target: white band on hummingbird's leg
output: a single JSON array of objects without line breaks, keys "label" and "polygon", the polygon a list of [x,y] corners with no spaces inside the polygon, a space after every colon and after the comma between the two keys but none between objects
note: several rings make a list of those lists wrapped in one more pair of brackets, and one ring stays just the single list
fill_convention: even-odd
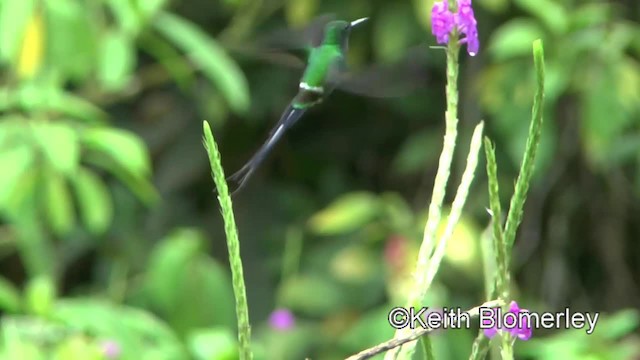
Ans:
[{"label": "white band on hummingbird's leg", "polygon": [[323,93],[323,88],[318,86],[311,86],[304,82],[302,82],[299,84],[299,88],[305,90],[314,92],[319,93]]}]

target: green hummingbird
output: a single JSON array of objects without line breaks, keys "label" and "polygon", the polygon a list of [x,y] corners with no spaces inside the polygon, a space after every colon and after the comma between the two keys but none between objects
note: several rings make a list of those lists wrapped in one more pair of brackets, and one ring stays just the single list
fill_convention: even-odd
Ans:
[{"label": "green hummingbird", "polygon": [[326,15],[318,18],[303,31],[288,36],[297,36],[297,46],[307,49],[307,65],[299,82],[298,93],[289,104],[263,144],[246,164],[227,179],[238,184],[232,195],[244,187],[251,176],[262,163],[287,130],[291,128],[309,109],[323,102],[336,88],[360,95],[379,97],[393,96],[393,86],[378,86],[382,83],[390,84],[389,78],[396,78],[397,74],[386,72],[381,69],[373,67],[368,71],[355,74],[348,69],[346,57],[348,51],[349,37],[352,29],[368,20],[367,16],[351,22],[334,19],[333,15]]},{"label": "green hummingbird", "polygon": [[321,43],[310,50],[308,57],[308,63],[300,81],[298,92],[286,109],[262,146],[242,168],[228,178],[238,184],[234,193],[241,189],[250,177],[261,164],[277,142],[281,139],[285,132],[295,124],[308,109],[320,103],[330,95],[337,86],[340,79],[347,71],[346,55],[348,48],[348,41],[351,30],[369,19],[365,17],[350,22],[338,20],[334,20],[327,23],[324,28],[324,35]]}]

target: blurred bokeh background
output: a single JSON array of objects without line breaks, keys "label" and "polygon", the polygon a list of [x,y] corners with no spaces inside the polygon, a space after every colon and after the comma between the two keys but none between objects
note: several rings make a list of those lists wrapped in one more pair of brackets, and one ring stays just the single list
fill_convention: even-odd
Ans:
[{"label": "blurred bokeh background", "polygon": [[[223,227],[202,139],[202,120],[210,120],[227,175],[240,168],[261,144],[296,91],[302,69],[287,58],[254,46],[259,36],[304,26],[321,14],[332,13],[344,19],[371,18],[351,34],[349,62],[357,70],[375,63],[393,63],[418,44],[426,47],[428,80],[415,91],[400,98],[371,99],[339,91],[292,128],[244,190],[234,198],[256,353],[260,359],[341,359],[393,336],[386,319],[390,307],[402,305],[420,241],[444,132],[444,51],[430,48],[430,0],[221,0],[217,1],[113,0],[1,0],[0,5],[0,291],[1,359],[235,359],[235,319]],[[473,126],[484,119],[486,134],[496,143],[503,208],[507,208],[524,148],[534,91],[531,42],[540,37],[545,43],[547,75],[544,129],[538,163],[514,249],[514,286],[520,306],[537,312],[563,310],[601,312],[595,333],[587,336],[584,330],[534,329],[534,338],[515,347],[519,359],[639,359],[638,310],[640,303],[640,96],[640,6],[637,1],[517,0],[474,0],[481,46],[478,56],[461,55],[459,141],[447,199],[450,203],[461,175]],[[487,186],[482,159],[466,208],[426,304],[433,307],[472,307],[485,301],[482,249],[490,243]],[[466,359],[476,330],[453,330],[433,335],[437,359]]]}]

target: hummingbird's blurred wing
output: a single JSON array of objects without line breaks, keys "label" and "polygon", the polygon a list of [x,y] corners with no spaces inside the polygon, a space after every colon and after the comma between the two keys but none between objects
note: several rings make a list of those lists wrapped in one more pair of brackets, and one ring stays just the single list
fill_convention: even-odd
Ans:
[{"label": "hummingbird's blurred wing", "polygon": [[324,37],[324,30],[328,22],[336,19],[335,14],[324,14],[315,18],[308,24],[302,28],[284,29],[274,31],[263,36],[257,39],[256,44],[259,48],[273,51],[278,50],[306,49],[319,46],[322,42]]},{"label": "hummingbird's blurred wing", "polygon": [[226,46],[226,49],[240,56],[245,56],[250,59],[266,62],[273,64],[298,70],[304,68],[306,64],[304,60],[299,56],[289,53],[247,46]]},{"label": "hummingbird's blurred wing", "polygon": [[390,64],[376,64],[360,71],[348,71],[343,69],[338,73],[333,73],[334,80],[339,90],[369,97],[394,97],[403,96],[408,94],[427,85],[428,74],[427,67],[427,54],[428,48],[425,46],[416,46],[408,51],[400,60]]},{"label": "hummingbird's blurred wing", "polygon": [[310,49],[321,44],[324,36],[324,29],[327,23],[336,18],[334,14],[325,14],[315,18],[307,25],[301,28],[287,29],[281,29],[266,33],[265,35],[259,36],[253,41],[242,44],[227,44],[226,48],[231,51],[250,58],[257,59],[279,65],[301,70],[306,64],[306,58]]}]

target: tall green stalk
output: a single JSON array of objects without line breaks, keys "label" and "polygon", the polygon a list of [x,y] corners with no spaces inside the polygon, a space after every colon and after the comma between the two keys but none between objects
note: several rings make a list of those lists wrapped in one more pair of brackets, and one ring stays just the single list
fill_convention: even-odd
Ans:
[{"label": "tall green stalk", "polygon": [[248,306],[245,287],[238,235],[233,212],[232,204],[220,158],[220,156],[209,125],[207,121],[203,121],[204,144],[207,151],[212,172],[212,176],[218,192],[218,198],[222,211],[225,228],[232,278],[233,289],[235,298],[235,304],[238,327],[239,353],[241,360],[249,360],[253,359],[250,343],[250,339],[251,331],[248,312]]},{"label": "tall green stalk", "polygon": [[[437,248],[444,249],[447,236],[440,239],[440,243],[436,243],[435,235],[441,220],[442,205],[445,195],[458,134],[457,127],[458,123],[457,110],[459,100],[457,87],[458,75],[458,61],[460,46],[456,40],[457,36],[453,36],[446,49],[447,59],[447,82],[446,87],[447,109],[445,115],[445,132],[442,151],[440,156],[438,169],[435,179],[431,201],[428,212],[428,216],[415,270],[412,291],[409,295],[406,307],[420,307],[440,264],[440,258],[444,253]],[[416,341],[405,344],[400,348],[389,351],[385,356],[385,360],[398,359],[410,359],[415,350]],[[433,359],[431,345],[428,336],[422,338],[425,346],[427,359]],[[410,329],[405,328],[396,331],[395,338],[403,337]],[[458,192],[463,194],[462,205],[466,197],[466,191],[462,185]],[[456,224],[455,213],[451,213],[451,220]],[[473,145],[471,145],[470,156],[473,151]],[[465,186],[471,186],[469,181]],[[480,141],[477,141],[479,149]]]},{"label": "tall green stalk", "polygon": [[502,211],[499,196],[499,187],[497,173],[497,163],[495,153],[495,147],[487,137],[485,137],[485,153],[487,160],[487,168],[490,207],[492,219],[493,239],[493,250],[496,261],[497,273],[495,276],[494,289],[486,289],[489,296],[492,291],[498,291],[500,298],[504,300],[508,294],[508,288],[510,281],[509,265],[510,261],[510,253],[505,245],[504,235],[501,218]]},{"label": "tall green stalk", "polygon": [[425,285],[427,281],[427,271],[431,255],[435,247],[435,234],[440,223],[442,206],[450,173],[456,142],[458,121],[457,117],[458,95],[457,85],[458,71],[458,60],[459,46],[456,41],[451,41],[447,51],[447,84],[446,88],[447,106],[445,117],[446,126],[442,151],[440,156],[438,169],[435,179],[434,186],[422,243],[420,248],[416,267],[414,289],[408,299],[407,306],[421,306],[423,300],[428,289]]},{"label": "tall green stalk", "polygon": [[533,42],[533,53],[537,87],[532,108],[532,119],[530,125],[524,156],[515,188],[514,194],[511,200],[510,209],[507,219],[505,229],[505,241],[506,245],[510,250],[515,240],[516,231],[521,222],[524,205],[526,200],[530,182],[534,167],[535,160],[542,129],[544,96],[544,80],[545,76],[544,55],[544,50],[541,40],[537,40]]},{"label": "tall green stalk", "polygon": [[[534,168],[535,160],[541,134],[543,119],[544,85],[545,70],[543,45],[540,39],[533,42],[533,53],[536,76],[536,91],[533,101],[532,114],[526,146],[520,170],[511,201],[506,223],[503,230],[500,219],[500,207],[498,190],[497,169],[494,149],[489,139],[485,139],[485,152],[487,159],[487,171],[489,182],[490,207],[492,211],[494,239],[494,250],[497,266],[495,277],[494,289],[487,289],[490,298],[497,294],[499,299],[504,302],[506,308],[509,304],[511,299],[510,284],[510,269],[512,248],[514,243],[517,229],[521,222],[525,202]],[[470,357],[471,360],[477,360],[484,359],[489,348],[489,342],[481,329],[473,345]],[[501,339],[500,355],[503,360],[513,360],[513,349],[514,339],[504,333]],[[484,274],[489,277],[493,274]]]},{"label": "tall green stalk", "polygon": [[480,122],[474,130],[467,159],[467,165],[463,174],[457,191],[447,220],[445,229],[434,251],[429,260],[429,265],[426,272],[426,277],[425,288],[429,288],[435,278],[442,259],[443,259],[448,241],[453,235],[455,228],[459,221],[474,177],[479,155],[479,152],[482,145],[482,136],[484,123]]}]

